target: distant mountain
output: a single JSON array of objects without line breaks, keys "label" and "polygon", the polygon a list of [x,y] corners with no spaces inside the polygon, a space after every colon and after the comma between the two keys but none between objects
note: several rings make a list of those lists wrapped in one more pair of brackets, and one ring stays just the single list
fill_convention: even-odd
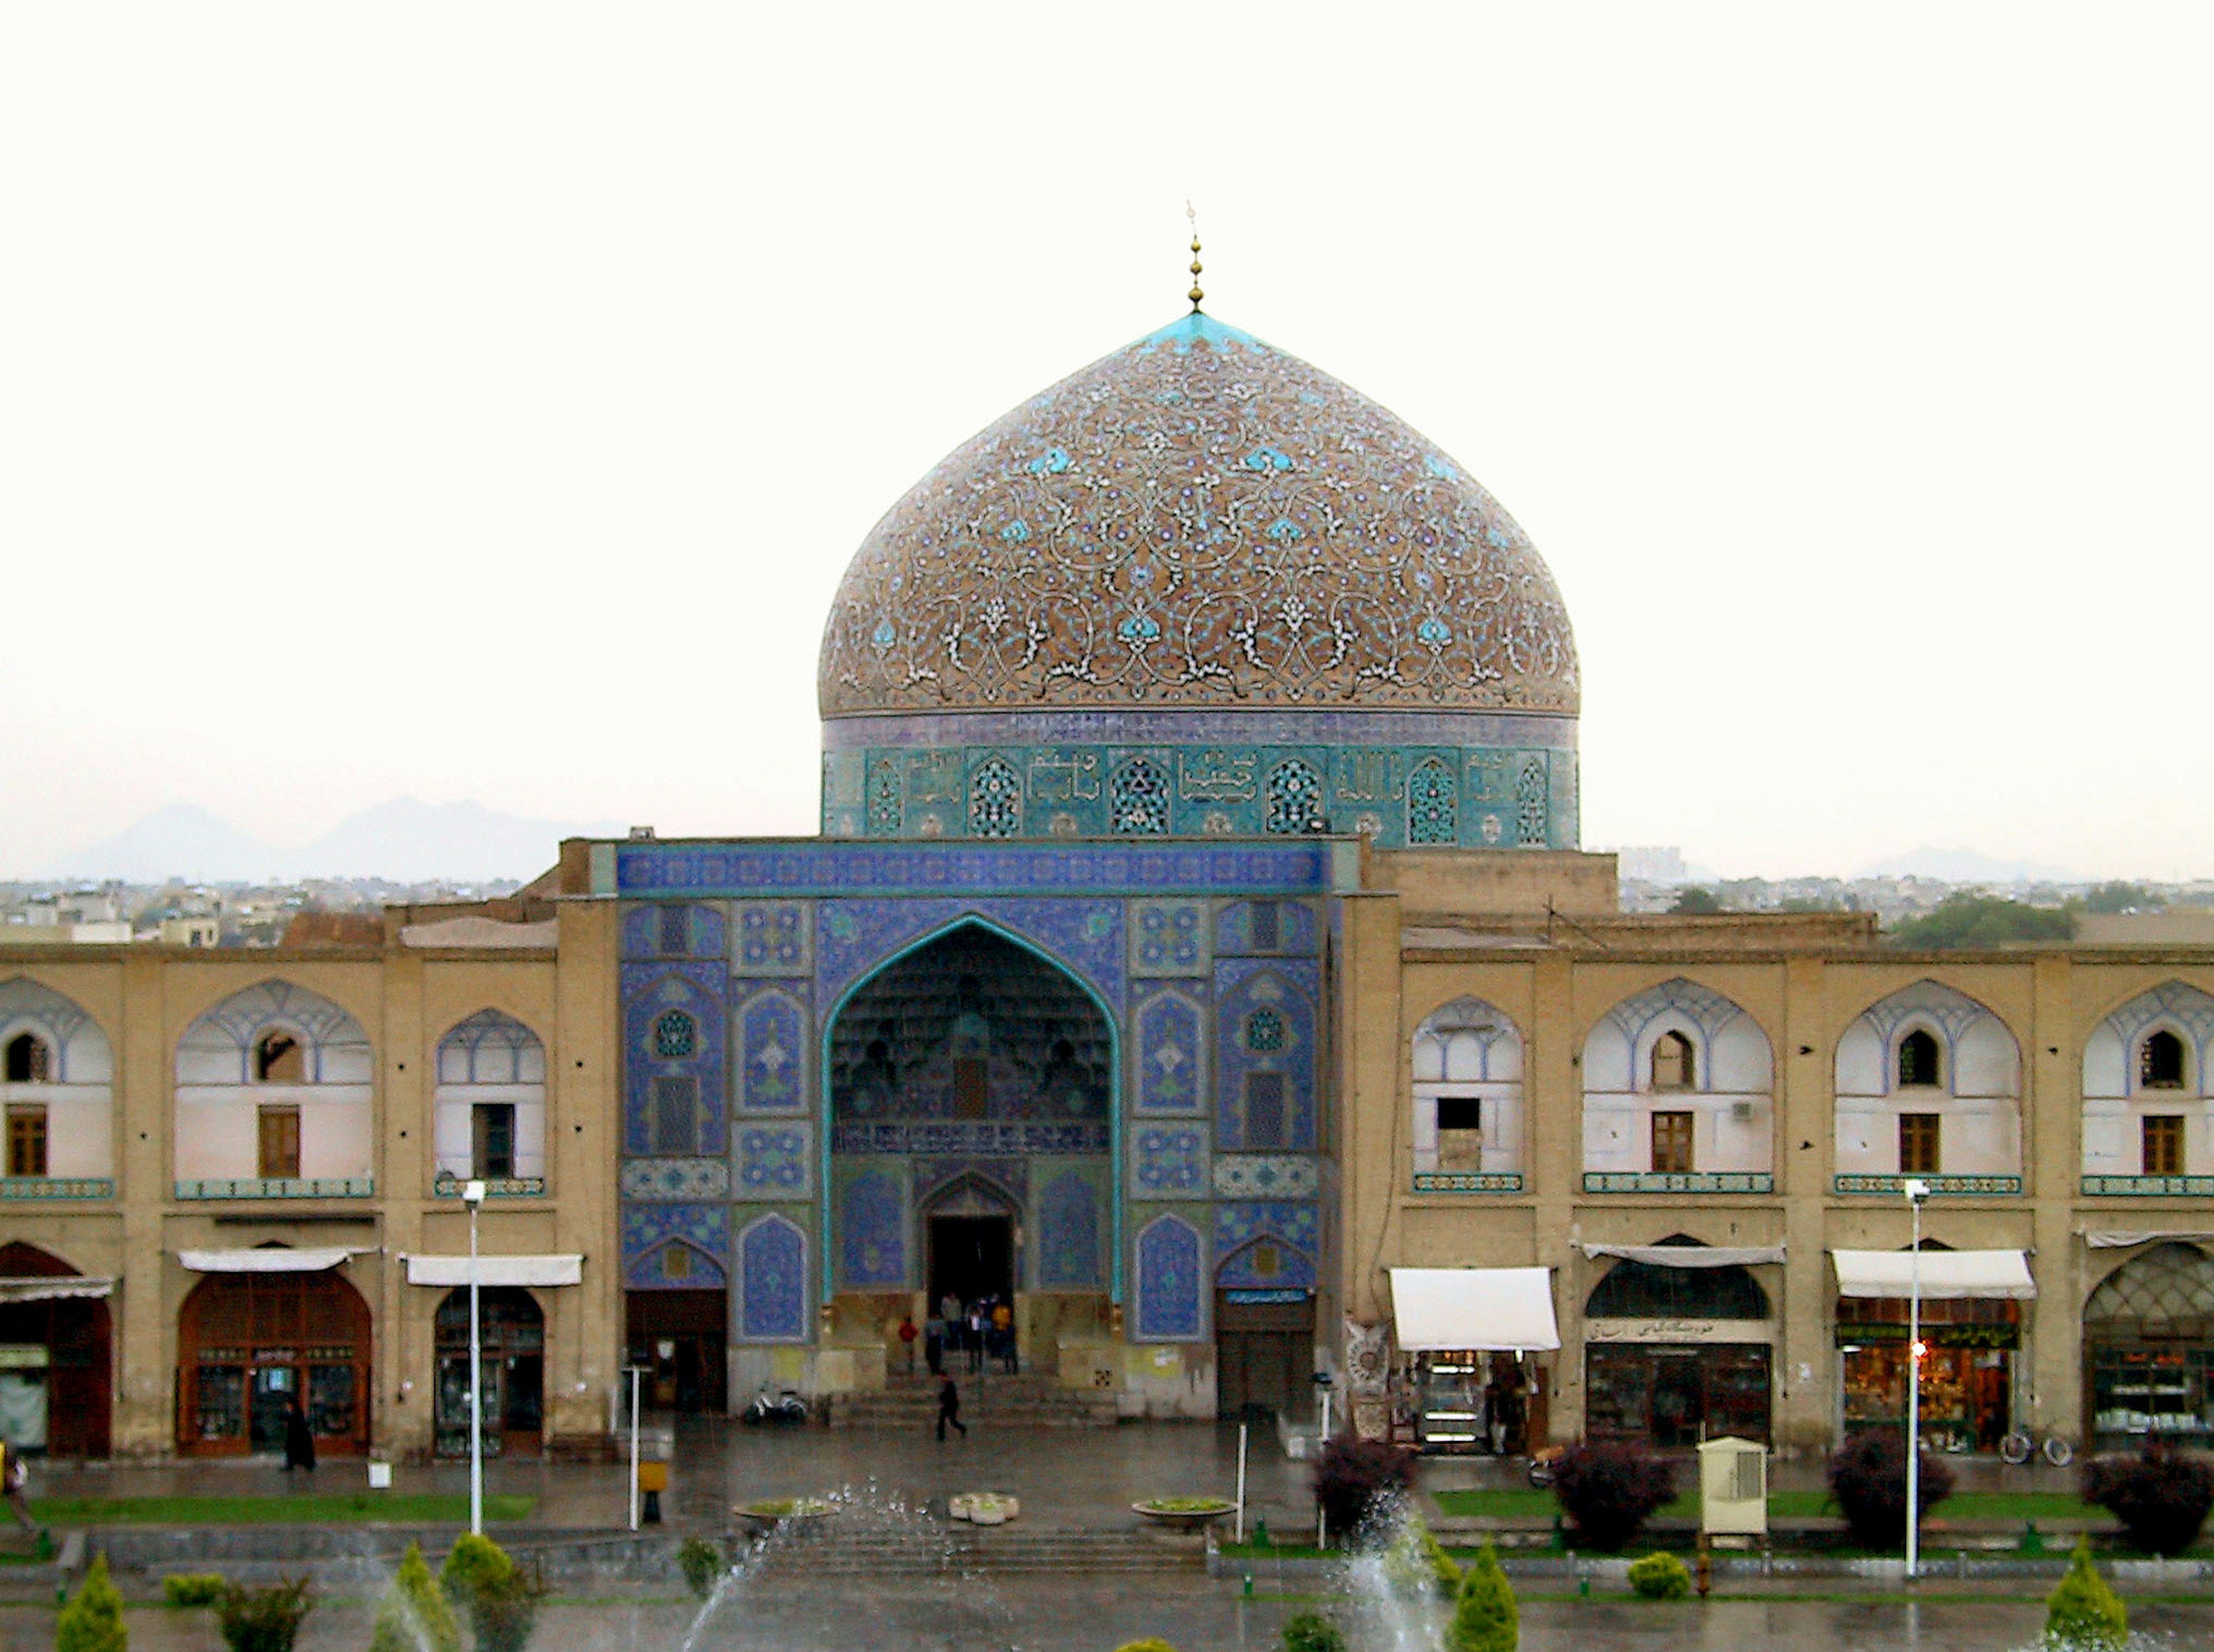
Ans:
[{"label": "distant mountain", "polygon": [[138,822],[120,834],[59,859],[48,876],[155,884],[172,877],[200,882],[234,882],[318,878],[380,878],[396,882],[528,880],[552,865],[563,836],[619,836],[619,827],[530,820],[498,812],[474,801],[431,805],[413,798],[399,798],[362,811],[306,847],[286,851],[260,841],[196,805],[170,805]]},{"label": "distant mountain", "polygon": [[1926,846],[1865,866],[1854,875],[1860,877],[1919,877],[1954,883],[2078,883],[2087,881],[2075,872],[2037,863],[2001,860],[1968,848],[1937,848]]}]

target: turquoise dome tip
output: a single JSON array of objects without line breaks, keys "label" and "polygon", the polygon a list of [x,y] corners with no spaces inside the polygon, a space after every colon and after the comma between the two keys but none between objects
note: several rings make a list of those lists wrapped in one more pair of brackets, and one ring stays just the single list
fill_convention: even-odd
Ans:
[{"label": "turquoise dome tip", "polygon": [[1180,353],[1188,352],[1202,342],[1212,347],[1231,346],[1264,351],[1269,348],[1263,341],[1200,310],[1182,315],[1137,341],[1135,347],[1142,349],[1170,348]]}]

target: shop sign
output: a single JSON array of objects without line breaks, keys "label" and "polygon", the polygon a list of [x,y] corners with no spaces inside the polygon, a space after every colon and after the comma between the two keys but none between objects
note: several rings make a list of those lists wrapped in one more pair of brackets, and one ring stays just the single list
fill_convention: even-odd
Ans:
[{"label": "shop sign", "polygon": [[[1985,1349],[2014,1349],[2020,1346],[2020,1326],[2013,1324],[1923,1324],[1920,1329],[1923,1342],[1930,1348]],[[1834,1326],[1834,1344],[1840,1347],[1904,1343],[1909,1339],[1906,1324],[1840,1323]]]},{"label": "shop sign", "polygon": [[21,1369],[44,1368],[49,1365],[49,1350],[45,1345],[0,1345],[0,1369]]},{"label": "shop sign", "polygon": [[1583,1337],[1587,1345],[1610,1343],[1669,1344],[1727,1343],[1770,1343],[1775,1340],[1775,1321],[1668,1318],[1648,1319],[1596,1318],[1586,1321]]}]

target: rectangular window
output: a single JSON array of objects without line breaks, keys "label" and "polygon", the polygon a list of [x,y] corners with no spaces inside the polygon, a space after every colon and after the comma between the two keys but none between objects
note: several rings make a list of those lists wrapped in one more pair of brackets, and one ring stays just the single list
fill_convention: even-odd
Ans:
[{"label": "rectangular window", "polygon": [[1479,1171],[1482,1167],[1482,1100],[1473,1097],[1439,1097],[1435,1100],[1438,1167],[1441,1171]]},{"label": "rectangular window", "polygon": [[1693,1113],[1688,1111],[1654,1111],[1651,1116],[1651,1170],[1656,1174],[1688,1174],[1693,1172]]},{"label": "rectangular window", "polygon": [[516,1107],[511,1104],[478,1104],[472,1108],[472,1175],[481,1179],[503,1179],[514,1177]]},{"label": "rectangular window", "polygon": [[662,1075],[653,1079],[653,1151],[666,1154],[690,1154],[697,1152],[698,1131],[696,1079],[690,1075]]},{"label": "rectangular window", "polygon": [[1934,1175],[1939,1173],[1941,1160],[1941,1116],[1935,1113],[1902,1113],[1899,1119],[1899,1172],[1903,1175]]},{"label": "rectangular window", "polygon": [[258,1174],[265,1179],[295,1179],[300,1176],[301,1152],[300,1109],[296,1105],[270,1105],[259,1109]]},{"label": "rectangular window", "polygon": [[1246,1074],[1244,1147],[1250,1149],[1279,1148],[1283,1145],[1285,1118],[1285,1077],[1281,1073],[1256,1072]]},{"label": "rectangular window", "polygon": [[2149,1176],[2180,1176],[2185,1174],[2185,1118],[2179,1115],[2147,1115],[2142,1120],[2143,1174]]},{"label": "rectangular window", "polygon": [[47,1133],[47,1108],[40,1104],[18,1104],[7,1107],[8,1141],[8,1175],[21,1178],[43,1178],[48,1174]]},{"label": "rectangular window", "polygon": [[988,1062],[981,1057],[957,1057],[952,1063],[953,1103],[954,1116],[959,1119],[982,1120],[988,1117],[989,1104]]}]

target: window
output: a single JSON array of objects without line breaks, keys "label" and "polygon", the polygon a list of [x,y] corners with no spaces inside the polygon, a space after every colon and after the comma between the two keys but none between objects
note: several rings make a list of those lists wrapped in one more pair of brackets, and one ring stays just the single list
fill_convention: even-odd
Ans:
[{"label": "window", "polygon": [[1939,1173],[1941,1160],[1941,1117],[1934,1112],[1902,1113],[1899,1119],[1899,1171],[1902,1175],[1934,1175]]},{"label": "window", "polygon": [[1246,1074],[1244,1146],[1248,1148],[1274,1148],[1281,1147],[1284,1139],[1285,1082],[1282,1074],[1257,1072]]},{"label": "window", "polygon": [[1687,1111],[1655,1111],[1651,1117],[1651,1168],[1654,1173],[1687,1174],[1693,1172],[1693,1114]]},{"label": "window", "polygon": [[696,1025],[690,1016],[681,1011],[672,1009],[663,1014],[654,1024],[652,1042],[654,1057],[663,1060],[681,1060],[691,1057],[698,1047]]},{"label": "window", "polygon": [[288,1032],[273,1031],[265,1035],[254,1046],[253,1068],[255,1081],[273,1084],[297,1084],[305,1082],[303,1051],[298,1041]]},{"label": "window", "polygon": [[481,1179],[506,1179],[515,1176],[516,1106],[512,1104],[476,1104],[472,1110],[472,1173]]},{"label": "window", "polygon": [[262,1106],[259,1111],[258,1174],[266,1179],[293,1179],[300,1177],[301,1150],[300,1109],[296,1105]]},{"label": "window", "polygon": [[1696,1057],[1691,1041],[1681,1031],[1671,1031],[1662,1033],[1653,1046],[1650,1059],[1651,1087],[1657,1091],[1680,1091],[1696,1088]]},{"label": "window", "polygon": [[664,1075],[654,1078],[652,1088],[654,1152],[665,1154],[691,1154],[698,1150],[697,1086],[695,1079],[688,1075]]},{"label": "window", "polygon": [[2183,1043],[2172,1031],[2156,1030],[2145,1039],[2139,1051],[2139,1087],[2149,1089],[2181,1089],[2185,1082],[2185,1055]]},{"label": "window", "polygon": [[2143,1175],[2173,1177],[2185,1174],[2185,1118],[2180,1115],[2146,1115],[2142,1120]]},{"label": "window", "polygon": [[960,1119],[980,1120],[988,1117],[989,1104],[988,1062],[984,1057],[956,1057],[952,1062],[954,1116]]},{"label": "window", "polygon": [[1940,1051],[1936,1038],[1925,1030],[1917,1029],[1906,1033],[1898,1048],[1898,1084],[1899,1087],[1936,1087],[1941,1084]]},{"label": "window", "polygon": [[47,1043],[28,1032],[23,1032],[7,1043],[4,1058],[4,1081],[10,1083],[41,1083],[52,1081],[51,1053]]},{"label": "window", "polygon": [[1444,1171],[1480,1171],[1482,1167],[1482,1102],[1476,1097],[1438,1097],[1434,1103],[1436,1112],[1438,1168]]},{"label": "window", "polygon": [[47,1109],[42,1104],[18,1104],[7,1107],[8,1145],[8,1175],[21,1178],[43,1178],[48,1174],[47,1135]]},{"label": "window", "polygon": [[682,1244],[670,1244],[664,1247],[663,1254],[663,1277],[671,1280],[686,1280],[691,1276],[691,1257],[688,1249]]}]

